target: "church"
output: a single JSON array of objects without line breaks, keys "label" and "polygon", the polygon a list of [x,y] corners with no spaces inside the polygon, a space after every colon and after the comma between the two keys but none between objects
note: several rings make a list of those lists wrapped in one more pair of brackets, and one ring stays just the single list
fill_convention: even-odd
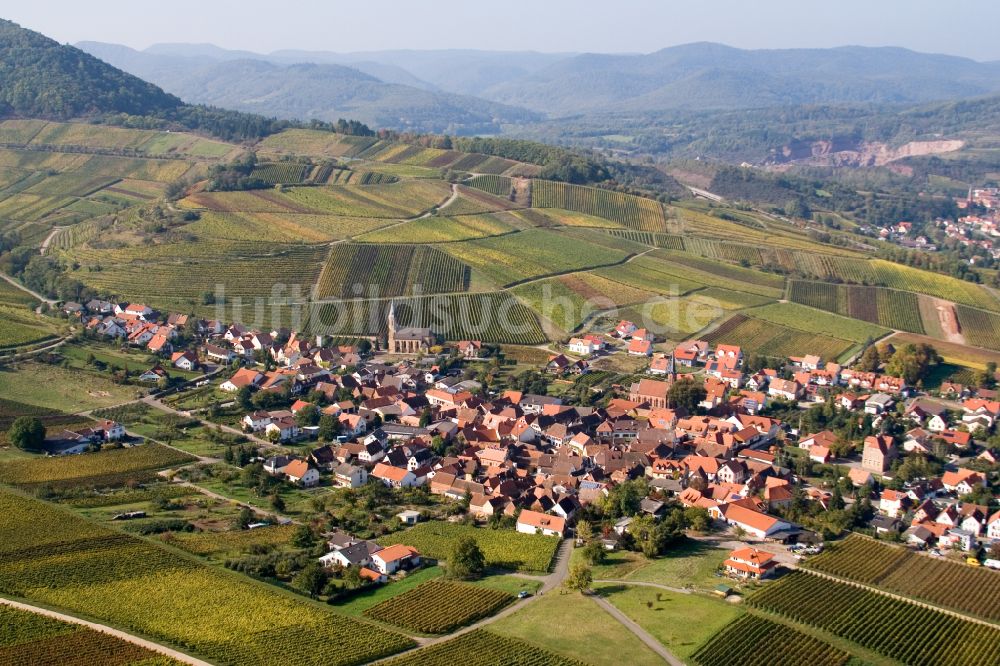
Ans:
[{"label": "church", "polygon": [[430,328],[406,327],[398,328],[395,316],[394,303],[390,303],[387,322],[388,328],[388,343],[387,348],[389,352],[394,354],[415,355],[428,353],[431,346],[436,343],[436,338]]}]

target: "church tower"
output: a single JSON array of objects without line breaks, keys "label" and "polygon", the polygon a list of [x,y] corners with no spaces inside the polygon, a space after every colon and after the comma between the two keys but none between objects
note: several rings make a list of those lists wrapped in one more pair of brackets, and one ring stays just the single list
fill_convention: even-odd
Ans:
[{"label": "church tower", "polygon": [[391,354],[396,352],[396,343],[395,339],[396,335],[396,321],[394,311],[394,301],[391,301],[387,319],[388,335],[388,350]]}]

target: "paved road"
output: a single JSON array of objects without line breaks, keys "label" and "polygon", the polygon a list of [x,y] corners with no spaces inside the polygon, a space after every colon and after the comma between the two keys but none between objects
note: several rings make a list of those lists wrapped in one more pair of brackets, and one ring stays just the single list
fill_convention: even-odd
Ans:
[{"label": "paved road", "polygon": [[0,604],[74,624],[81,625],[100,632],[114,636],[129,643],[139,646],[192,666],[213,666],[208,662],[204,661],[167,647],[108,626],[88,621],[61,613],[0,597]]},{"label": "paved road", "polygon": [[672,666],[685,666],[683,662],[674,655],[652,636],[605,599],[595,595],[591,597],[596,603],[645,644],[652,650]]}]

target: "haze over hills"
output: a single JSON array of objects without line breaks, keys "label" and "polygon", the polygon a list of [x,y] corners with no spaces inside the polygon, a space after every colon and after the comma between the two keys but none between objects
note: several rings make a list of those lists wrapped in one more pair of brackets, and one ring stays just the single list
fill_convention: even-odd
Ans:
[{"label": "haze over hills", "polygon": [[308,62],[288,63],[288,58],[268,59],[242,52],[227,52],[208,45],[197,45],[183,56],[176,47],[165,45],[141,52],[122,46],[88,42],[79,45],[85,50],[117,67],[157,84],[188,102],[207,104],[290,119],[317,119],[331,121],[347,116],[377,127],[460,134],[497,133],[502,125],[532,122],[541,118],[540,114],[481,99],[437,90],[390,63],[359,62],[354,66]]}]

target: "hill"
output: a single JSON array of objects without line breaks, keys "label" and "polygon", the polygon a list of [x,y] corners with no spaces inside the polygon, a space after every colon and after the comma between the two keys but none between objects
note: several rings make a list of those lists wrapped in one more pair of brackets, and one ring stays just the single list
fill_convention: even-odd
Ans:
[{"label": "hill", "polygon": [[394,129],[463,134],[498,132],[504,124],[533,122],[540,119],[539,114],[497,103],[440,91],[404,70],[390,64],[369,62],[346,66],[340,64],[307,62],[288,62],[288,56],[273,58],[242,52],[231,52],[204,45],[197,45],[186,51],[179,48],[163,46],[147,51],[137,51],[123,46],[87,42],[79,44],[82,48],[114,65],[159,85],[188,102],[206,104],[289,119],[315,119],[333,121],[341,117],[352,117],[374,126]]},{"label": "hill", "polygon": [[57,119],[63,119],[96,113],[122,113],[144,115],[178,108],[182,104],[180,99],[143,80],[121,71],[74,47],[61,44],[38,33],[25,29],[10,21],[0,20],[0,115],[15,115]]},{"label": "hill", "polygon": [[981,63],[964,58],[920,53],[898,48],[846,47],[827,49],[744,50],[711,43],[697,43],[667,48],[647,55],[584,54],[555,63],[531,75],[496,85],[482,92],[484,97],[555,115],[575,114],[581,111],[646,111],[705,108],[727,109],[784,105],[836,103],[903,103],[978,96],[1000,90],[1000,63]]}]

